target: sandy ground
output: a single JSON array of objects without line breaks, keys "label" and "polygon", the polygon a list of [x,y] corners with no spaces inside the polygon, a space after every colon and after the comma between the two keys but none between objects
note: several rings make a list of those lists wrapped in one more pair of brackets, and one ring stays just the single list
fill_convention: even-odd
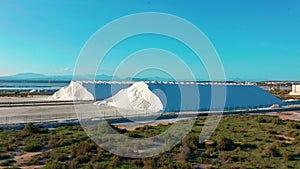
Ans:
[{"label": "sandy ground", "polygon": [[291,120],[300,121],[300,111],[290,111],[292,112],[277,113],[271,114],[272,116],[276,116],[283,120]]},{"label": "sandy ground", "polygon": [[182,119],[169,119],[161,120],[151,121],[143,123],[129,123],[115,124],[113,125],[121,129],[125,129],[129,131],[132,131],[136,129],[137,128],[142,127],[146,125],[153,126],[163,125],[167,125],[172,124],[180,120],[185,120],[181,118]]},{"label": "sandy ground", "polygon": [[74,106],[71,105],[67,106],[50,106],[30,107],[16,107],[4,108],[0,108],[0,124],[22,123],[26,122],[35,121],[43,121],[41,122],[52,120],[57,120],[65,118],[65,119],[69,118],[73,118],[77,117],[73,107]]},{"label": "sandy ground", "polygon": [[287,144],[293,144],[295,142],[295,138],[283,135],[277,135],[275,136],[282,140],[281,142],[283,142]]},{"label": "sandy ground", "polygon": [[15,160],[17,165],[20,164],[27,162],[33,157],[37,155],[42,154],[42,152],[30,152],[17,156],[15,156],[14,159]]},{"label": "sandy ground", "polygon": [[46,101],[51,99],[47,99],[50,97],[45,95],[40,95],[38,96],[34,96],[30,97],[32,96],[24,97],[0,97],[0,102],[26,102],[41,101]]},{"label": "sandy ground", "polygon": [[[98,112],[98,107],[93,105],[60,105],[58,106],[38,106],[16,107],[10,107],[0,108],[0,124],[5,124],[33,122],[40,122],[55,121],[68,120],[80,118],[85,118],[88,116],[96,116],[95,112]],[[78,113],[79,117],[77,116],[76,112]]]}]

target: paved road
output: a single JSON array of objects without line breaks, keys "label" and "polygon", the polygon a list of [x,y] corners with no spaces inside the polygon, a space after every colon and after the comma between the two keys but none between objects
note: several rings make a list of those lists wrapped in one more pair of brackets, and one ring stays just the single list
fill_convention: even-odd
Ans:
[{"label": "paved road", "polygon": [[[179,114],[172,113],[159,117],[160,114],[144,114],[142,115],[137,112],[127,111],[123,110],[119,111],[115,108],[109,107],[100,107],[87,102],[81,103],[77,101],[75,105],[71,102],[45,102],[45,100],[37,98],[30,100],[22,99],[16,100],[9,97],[11,106],[1,106],[7,104],[8,101],[1,98],[2,103],[0,102],[0,125],[4,125],[21,123],[34,122],[64,121],[66,120],[85,119],[108,119],[112,122],[119,123],[127,123],[131,121],[147,121],[159,118],[160,119],[171,119],[176,118]],[[292,106],[289,107],[274,109],[243,110],[239,111],[229,111],[224,113],[225,115],[238,114],[270,113],[271,112],[300,111],[300,106]],[[205,116],[209,113],[220,113],[218,112],[181,112],[180,114],[181,118],[190,118],[199,115]]]}]

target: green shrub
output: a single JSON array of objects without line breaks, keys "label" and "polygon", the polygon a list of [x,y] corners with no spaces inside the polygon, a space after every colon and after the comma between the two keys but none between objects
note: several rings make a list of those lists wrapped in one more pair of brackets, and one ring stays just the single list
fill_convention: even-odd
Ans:
[{"label": "green shrub", "polygon": [[42,149],[42,145],[39,143],[33,142],[31,142],[25,146],[24,149],[25,151],[29,152],[33,152],[38,151]]},{"label": "green shrub", "polygon": [[82,142],[76,147],[77,146],[72,146],[71,151],[76,154],[79,155],[84,155],[90,152],[95,152],[99,151],[97,150],[102,151],[101,148],[99,150],[99,146],[93,142],[87,141],[83,142]]},{"label": "green shrub", "polygon": [[6,154],[0,154],[0,160],[7,159],[11,157],[10,155]]},{"label": "green shrub", "polygon": [[27,123],[24,128],[22,132],[27,133],[38,133],[39,130],[38,129],[33,123]]},{"label": "green shrub", "polygon": [[39,158],[37,157],[33,157],[33,158],[26,162],[25,164],[28,166],[36,165],[40,165],[41,164]]},{"label": "green shrub", "polygon": [[269,129],[267,132],[269,134],[273,134],[271,135],[277,134],[277,131]]},{"label": "green shrub", "polygon": [[268,122],[264,117],[260,116],[256,118],[255,121],[259,123],[267,123]]},{"label": "green shrub", "polygon": [[74,159],[74,161],[77,165],[78,164],[88,163],[90,160],[90,158],[86,156],[82,155],[79,156]]},{"label": "green shrub", "polygon": [[141,137],[138,133],[134,132],[130,132],[126,134],[127,136],[135,138],[140,138]]},{"label": "green shrub", "polygon": [[115,155],[114,155],[111,161],[111,164],[110,165],[114,168],[115,168],[119,165],[120,157],[121,156]]},{"label": "green shrub", "polygon": [[278,125],[283,124],[283,121],[281,119],[277,118],[273,118],[272,121],[273,124]]},{"label": "green shrub", "polygon": [[10,163],[9,160],[7,160],[2,162],[1,161],[0,166],[9,166]]},{"label": "green shrub", "polygon": [[58,153],[56,154],[55,155],[55,160],[58,161],[63,162],[67,160],[68,159],[66,155],[62,153]]},{"label": "green shrub", "polygon": [[43,133],[48,133],[49,131],[48,129],[42,126],[35,126],[33,123],[29,122],[31,123],[27,123],[23,129],[21,133],[21,135],[22,137],[27,136],[34,134]]},{"label": "green shrub", "polygon": [[196,149],[198,146],[199,148],[199,141],[197,136],[191,136],[189,135],[185,137],[183,141],[183,144],[187,145],[189,148]]},{"label": "green shrub", "polygon": [[292,129],[288,131],[288,136],[295,137],[299,136],[300,134],[299,130],[296,129]]},{"label": "green shrub", "polygon": [[49,140],[48,142],[48,146],[52,148],[58,147],[57,146],[57,145],[60,139],[60,137],[56,136],[52,136]]},{"label": "green shrub", "polygon": [[288,161],[292,159],[291,153],[290,155],[288,152],[284,152],[286,153],[283,153],[283,159],[286,161]]},{"label": "green shrub", "polygon": [[232,152],[221,152],[218,157],[220,159],[224,162],[228,163],[232,163],[234,161],[232,157]]},{"label": "green shrub", "polygon": [[43,168],[44,169],[66,169],[67,167],[63,164],[59,162],[50,162],[46,164]]},{"label": "green shrub", "polygon": [[198,163],[203,164],[215,164],[215,162],[208,158],[200,157],[196,159]]},{"label": "green shrub", "polygon": [[300,124],[299,124],[296,122],[288,122],[287,125],[290,129],[300,129]]},{"label": "green shrub", "polygon": [[272,145],[267,147],[263,150],[263,156],[266,157],[280,157],[281,155],[279,151],[276,147],[277,146]]},{"label": "green shrub", "polygon": [[1,161],[0,166],[9,166],[11,162],[12,163],[16,161],[13,160],[7,160],[2,162]]},{"label": "green shrub", "polygon": [[68,136],[68,137],[62,134],[63,135],[57,135],[50,138],[48,142],[48,146],[52,148],[62,147],[71,145],[73,144],[73,140]]},{"label": "green shrub", "polygon": [[201,154],[201,157],[208,158],[217,158],[219,153],[216,149],[212,148],[208,148],[208,150],[207,148],[205,152]]},{"label": "green shrub", "polygon": [[219,150],[228,151],[233,150],[235,147],[234,141],[233,140],[228,138],[223,137],[217,140],[217,147]]}]

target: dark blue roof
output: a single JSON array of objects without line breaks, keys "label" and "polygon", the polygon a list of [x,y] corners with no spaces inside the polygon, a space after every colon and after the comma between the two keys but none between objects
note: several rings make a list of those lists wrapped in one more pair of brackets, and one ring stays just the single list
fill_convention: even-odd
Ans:
[{"label": "dark blue roof", "polygon": [[[186,111],[209,110],[211,105],[213,109],[220,109],[222,106],[222,104],[216,104],[212,105],[212,90],[214,88],[216,92],[222,89],[226,88],[226,95],[224,95],[226,99],[225,104],[225,109],[244,109],[249,108],[268,107],[274,104],[282,105],[283,103],[281,100],[262,89],[254,85],[218,85],[188,84],[148,84],[150,90],[156,94],[161,100],[164,106],[164,112],[177,111]],[[93,93],[96,99],[100,100],[108,98],[114,95],[122,89],[130,87],[130,84],[90,84],[84,83],[83,85],[92,93]],[[218,95],[218,93],[215,94],[216,99],[220,99],[222,96],[222,94]]]}]

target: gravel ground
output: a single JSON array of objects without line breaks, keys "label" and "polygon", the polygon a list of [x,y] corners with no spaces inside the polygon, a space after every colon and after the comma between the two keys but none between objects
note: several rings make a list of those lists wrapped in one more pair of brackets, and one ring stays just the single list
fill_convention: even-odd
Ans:
[{"label": "gravel ground", "polygon": [[[99,106],[89,103],[82,103],[84,104],[68,105],[55,105],[32,106],[34,105],[29,106],[13,107],[15,106],[9,107],[0,107],[0,125],[21,123],[34,122],[40,122],[59,121],[80,119],[91,118],[98,118],[109,117],[114,116],[112,117],[120,116],[118,109],[112,107],[106,106]],[[4,97],[0,98],[0,102],[11,102],[13,103],[24,102],[44,101],[48,98],[44,96],[45,97],[24,98],[16,97]],[[137,115],[139,112],[126,111],[122,111],[121,116]]]},{"label": "gravel ground", "polygon": [[[130,118],[134,116],[141,115],[137,112],[122,110],[118,111],[118,109],[112,107],[106,106],[99,106],[89,103],[83,103],[85,104],[67,105],[55,105],[33,106],[11,107],[0,107],[0,125],[21,123],[34,122],[39,122],[60,121],[81,119],[85,119],[87,118],[91,119],[95,119],[120,116],[120,114],[124,117]],[[14,103],[19,102],[23,102],[46,101],[49,96],[35,96],[27,98],[15,97],[0,97],[0,102],[10,102]],[[291,112],[287,112],[280,114],[274,113],[282,118],[294,120],[300,120],[300,111],[293,111]],[[154,116],[158,116],[161,114],[156,114]]]},{"label": "gravel ground", "polygon": [[34,96],[30,97],[32,96],[24,97],[0,97],[0,103],[3,102],[28,102],[41,101],[45,101],[49,100],[49,98],[48,100],[49,96],[43,95],[37,95],[39,96]]},{"label": "gravel ground", "polygon": [[[84,104],[80,105],[65,105],[33,106],[11,107],[0,107],[0,124],[24,123],[29,122],[38,122],[57,121],[75,119],[77,119],[77,115],[75,110],[75,106],[78,107],[77,109],[81,111],[85,110],[86,111],[95,111],[97,107],[92,105],[87,105]],[[11,102],[11,103],[26,102],[47,101],[48,96],[36,96],[30,97],[25,98],[19,97],[0,97],[0,102],[4,103]]]}]

